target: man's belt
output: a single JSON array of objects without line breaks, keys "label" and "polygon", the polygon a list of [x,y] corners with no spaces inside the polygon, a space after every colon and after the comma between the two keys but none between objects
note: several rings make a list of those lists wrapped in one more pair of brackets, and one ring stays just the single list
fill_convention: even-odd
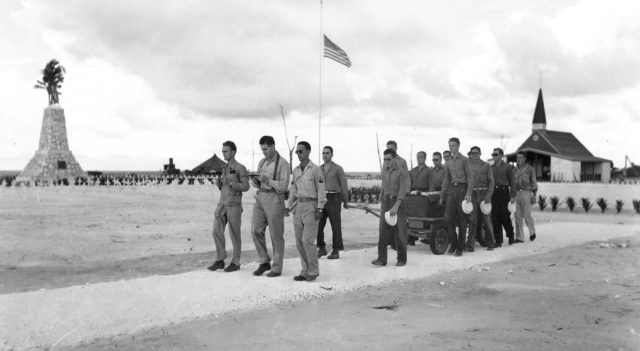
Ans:
[{"label": "man's belt", "polygon": [[264,188],[260,188],[258,191],[258,193],[262,192],[263,193],[274,193],[278,192],[276,190],[272,188],[270,189]]},{"label": "man's belt", "polygon": [[327,190],[326,193],[329,194],[339,194],[342,192],[338,191],[331,191]]},{"label": "man's belt", "polygon": [[508,185],[496,185],[495,188],[498,189],[505,189],[509,187]]},{"label": "man's belt", "polygon": [[298,198],[297,200],[300,202],[317,202],[317,199],[315,198]]},{"label": "man's belt", "polygon": [[451,185],[454,186],[460,186],[467,185],[467,183],[457,182],[452,182]]},{"label": "man's belt", "polygon": [[488,187],[474,187],[473,190],[476,191],[481,191],[488,190]]},{"label": "man's belt", "polygon": [[524,191],[533,191],[530,189],[518,189],[517,191],[519,192]]}]

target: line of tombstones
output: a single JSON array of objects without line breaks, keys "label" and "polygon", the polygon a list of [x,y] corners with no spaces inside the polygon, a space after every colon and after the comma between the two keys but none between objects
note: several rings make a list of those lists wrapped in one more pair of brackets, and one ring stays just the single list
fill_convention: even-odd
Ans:
[{"label": "line of tombstones", "polygon": [[[28,184],[34,186],[67,186],[71,185],[80,186],[126,186],[161,185],[169,185],[173,184],[182,185],[204,185],[215,184],[215,177],[193,177],[173,176],[169,177],[131,176],[94,176],[89,178],[81,177],[77,177],[71,180],[67,178],[50,180],[36,180]],[[0,176],[0,184],[8,187],[15,183],[16,175]]]}]

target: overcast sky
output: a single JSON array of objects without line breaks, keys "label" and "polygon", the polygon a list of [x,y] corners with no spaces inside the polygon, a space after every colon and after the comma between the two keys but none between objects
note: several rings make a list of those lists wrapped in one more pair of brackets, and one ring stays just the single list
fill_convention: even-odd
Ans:
[{"label": "overcast sky", "polygon": [[502,0],[403,1],[393,0],[366,1],[324,0],[323,32],[348,53],[353,65],[350,69],[326,58],[321,61],[322,42],[319,0],[273,1],[137,1],[23,1],[3,0],[0,5],[0,170],[22,170],[38,147],[43,110],[47,105],[46,91],[32,89],[46,62],[56,57],[68,71],[59,102],[65,111],[70,148],[84,170],[160,170],[171,156],[180,169],[191,169],[221,149],[221,142],[232,139],[239,146],[237,160],[254,169],[261,156],[257,140],[264,134],[274,135],[279,152],[286,154],[287,148],[278,104],[285,105],[291,143],[294,136],[312,143],[312,160],[317,161],[320,68],[322,64],[322,144],[334,146],[335,160],[349,171],[373,171],[377,169],[376,132],[382,145],[391,138],[399,142],[399,153],[409,160],[410,150],[443,151],[450,136],[459,136],[464,151],[477,144],[487,159],[491,148],[505,144],[507,153],[515,151],[530,133],[541,73],[548,129],[573,132],[594,155],[613,160],[615,167],[623,167],[625,154],[640,164],[640,1]]}]

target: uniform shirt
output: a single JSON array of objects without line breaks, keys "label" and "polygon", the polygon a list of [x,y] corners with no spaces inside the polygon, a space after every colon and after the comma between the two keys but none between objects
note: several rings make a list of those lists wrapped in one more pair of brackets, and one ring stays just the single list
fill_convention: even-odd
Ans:
[{"label": "uniform shirt", "polygon": [[220,189],[221,193],[219,201],[219,204],[226,205],[237,205],[241,204],[242,196],[242,192],[249,190],[249,177],[246,168],[235,160],[230,160],[223,170],[222,175],[222,185]]},{"label": "uniform shirt", "polygon": [[[267,176],[269,179],[267,183],[262,182],[259,186],[263,189],[274,189],[279,193],[283,193],[287,191],[290,178],[289,163],[277,154],[271,161],[264,158],[260,161],[258,168],[258,174]],[[275,160],[279,157],[277,174],[274,181],[273,179],[275,164]]]},{"label": "uniform shirt", "polygon": [[492,165],[492,170],[494,177],[495,182],[495,186],[508,186],[510,189],[511,197],[515,197],[515,191],[516,193],[515,184],[515,180],[514,171],[512,166],[500,160]]},{"label": "uniform shirt", "polygon": [[318,199],[318,208],[323,209],[327,201],[324,180],[320,168],[310,161],[303,170],[299,164],[293,171],[293,179],[290,190],[289,204],[288,207],[291,208],[296,199]]},{"label": "uniform shirt", "polygon": [[434,191],[438,191],[442,189],[442,183],[444,179],[444,174],[445,170],[443,165],[438,165],[440,166],[434,166],[431,170],[431,179],[429,187],[430,192]]},{"label": "uniform shirt", "polygon": [[537,183],[534,169],[526,163],[525,165],[516,169],[515,176],[516,190],[530,190],[533,192],[537,192]]},{"label": "uniform shirt", "polygon": [[411,190],[415,190],[424,189],[421,191],[428,191],[430,185],[431,175],[432,173],[430,168],[425,165],[421,165],[423,166],[418,166],[413,168],[409,173],[411,182]]},{"label": "uniform shirt", "polygon": [[491,197],[494,191],[495,184],[494,179],[493,173],[490,164],[481,160],[469,160],[470,168],[474,176],[474,188],[488,188],[487,192],[487,196]]},{"label": "uniform shirt", "polygon": [[410,179],[408,171],[400,167],[400,165],[396,162],[392,162],[390,166],[383,169],[382,176],[382,185],[380,193],[381,199],[386,196],[396,197],[400,200],[404,200],[407,190],[410,185]]},{"label": "uniform shirt", "polygon": [[445,198],[449,186],[453,183],[467,183],[467,189],[466,196],[470,196],[473,189],[473,175],[470,169],[468,158],[459,153],[452,155],[452,157],[445,165],[445,176],[443,180],[441,198]]},{"label": "uniform shirt", "polygon": [[340,192],[343,202],[346,203],[348,202],[348,185],[346,175],[342,167],[332,161],[330,161],[323,164],[320,168],[325,181],[325,187],[326,191],[336,192]]}]

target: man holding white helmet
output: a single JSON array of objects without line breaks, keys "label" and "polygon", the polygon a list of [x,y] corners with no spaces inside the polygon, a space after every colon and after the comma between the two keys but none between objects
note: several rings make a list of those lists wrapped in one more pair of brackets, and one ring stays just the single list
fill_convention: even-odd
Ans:
[{"label": "man holding white helmet", "polygon": [[409,174],[406,168],[402,167],[394,160],[396,156],[396,151],[390,148],[384,151],[384,163],[382,173],[382,184],[380,194],[381,208],[381,212],[379,228],[378,257],[371,263],[377,266],[385,266],[387,262],[387,246],[394,240],[397,252],[397,262],[396,266],[404,266],[407,261],[407,223],[405,206],[403,203],[408,188],[410,184]]},{"label": "man holding white helmet", "polygon": [[495,183],[495,190],[492,199],[492,209],[491,213],[495,243],[494,247],[501,247],[503,242],[503,227],[510,246],[515,242],[514,234],[514,228],[510,216],[510,212],[508,208],[510,203],[515,205],[516,194],[514,168],[503,160],[504,154],[502,148],[494,148],[492,155],[494,162],[492,167]]},{"label": "man holding white helmet", "polygon": [[[454,137],[449,139],[448,144],[452,157],[445,165],[445,174],[442,186],[440,205],[446,202],[445,211],[445,218],[450,238],[451,246],[448,253],[456,256],[462,256],[465,242],[468,220],[468,215],[463,212],[462,205],[463,201],[470,202],[473,188],[473,177],[469,165],[469,160],[459,152],[460,140]],[[455,229],[458,224],[458,232],[457,237]]]},{"label": "man holding white helmet", "polygon": [[479,226],[484,226],[485,230],[484,242],[487,244],[487,250],[493,250],[494,246],[494,239],[492,223],[490,218],[491,206],[491,200],[494,190],[494,180],[493,173],[489,164],[481,159],[481,149],[477,146],[472,146],[470,153],[470,167],[474,177],[474,183],[472,197],[473,210],[470,215],[469,233],[465,249],[470,252],[473,252],[477,233],[481,231]]}]

